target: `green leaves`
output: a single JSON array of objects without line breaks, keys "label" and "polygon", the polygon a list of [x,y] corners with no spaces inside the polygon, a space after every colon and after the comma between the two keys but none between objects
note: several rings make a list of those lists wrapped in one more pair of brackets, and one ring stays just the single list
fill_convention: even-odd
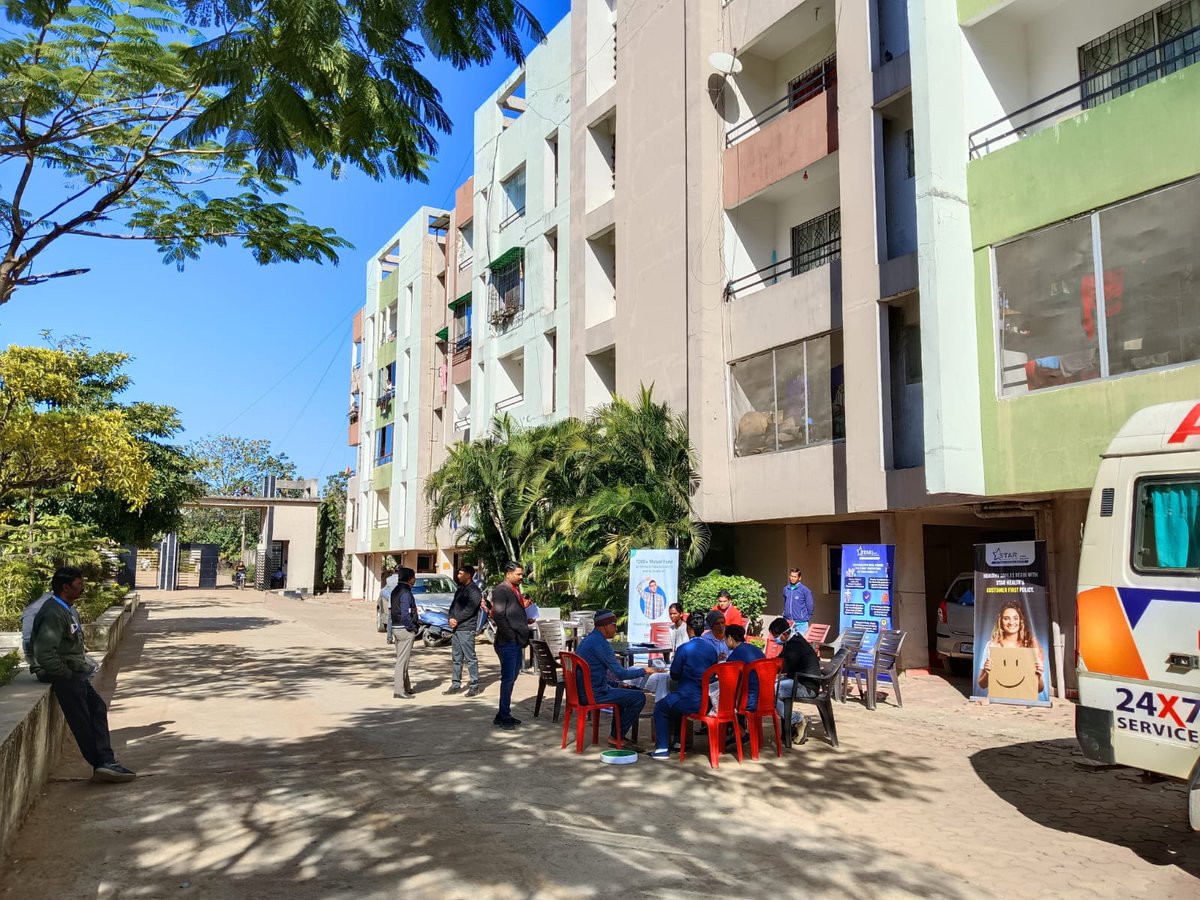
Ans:
[{"label": "green leaves", "polygon": [[[329,229],[308,224],[292,207],[263,200],[293,185],[302,160],[338,175],[353,166],[374,178],[420,179],[438,144],[433,133],[451,128],[438,91],[417,67],[428,51],[460,67],[490,61],[498,50],[521,60],[520,33],[542,38],[541,29],[516,0],[356,0],[347,4],[330,0],[145,0],[60,2],[7,0],[4,7],[10,26],[0,37],[0,301],[46,277],[32,270],[36,259],[51,245],[67,236],[151,240],[167,262],[180,266],[206,246],[237,240],[262,264],[284,261],[338,262],[338,251],[350,245]],[[54,195],[42,210],[27,209],[28,199]],[[47,180],[54,188],[32,189]]]},{"label": "green leaves", "polygon": [[595,603],[616,603],[626,590],[626,566],[630,548],[680,548],[685,566],[698,565],[709,543],[707,526],[693,518],[690,496],[700,483],[684,420],[663,404],[654,403],[650,389],[644,389],[635,403],[618,397],[587,420],[572,419],[525,429],[505,417],[496,418],[490,435],[451,447],[447,460],[425,485],[434,527],[453,517],[470,523],[459,533],[490,572],[498,572],[509,559],[521,560],[532,573],[531,590],[535,596],[573,594]]}]

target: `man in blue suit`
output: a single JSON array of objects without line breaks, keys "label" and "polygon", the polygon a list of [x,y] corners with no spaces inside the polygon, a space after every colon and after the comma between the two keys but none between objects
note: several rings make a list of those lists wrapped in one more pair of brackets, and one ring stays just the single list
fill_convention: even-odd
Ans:
[{"label": "man in blue suit", "polygon": [[[702,636],[694,638],[680,646],[673,656],[670,671],[671,677],[678,685],[677,689],[655,705],[654,720],[656,735],[656,748],[651,755],[653,759],[668,759],[670,755],[670,743],[673,721],[678,721],[683,714],[701,712],[704,700],[702,682],[705,671],[718,662],[718,655],[713,643]],[[688,621],[688,628],[699,634],[704,628],[705,622],[702,613],[692,613]]]},{"label": "man in blue suit", "polygon": [[[624,668],[620,664],[610,642],[615,635],[617,624],[617,616],[609,610],[600,610],[594,614],[595,628],[580,642],[576,652],[589,666],[593,696],[597,703],[616,702],[619,713],[623,736],[627,734],[637,720],[646,702],[646,696],[642,691],[619,687],[612,683],[633,679],[638,679],[655,671],[653,667]],[[616,722],[614,718],[609,744],[616,746]],[[629,749],[639,749],[634,745],[630,745]],[[583,684],[579,689],[583,695]]]}]

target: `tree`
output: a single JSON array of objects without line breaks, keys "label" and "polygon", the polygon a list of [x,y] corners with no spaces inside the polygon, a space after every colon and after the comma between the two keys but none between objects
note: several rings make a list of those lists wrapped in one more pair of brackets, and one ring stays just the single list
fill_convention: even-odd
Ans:
[{"label": "tree", "polygon": [[197,474],[208,496],[255,496],[261,492],[264,476],[272,475],[284,479],[295,478],[296,467],[284,453],[273,453],[269,439],[251,439],[230,435],[220,435],[203,438],[188,445],[188,452],[197,465]]},{"label": "tree", "polygon": [[321,584],[327,589],[340,589],[344,583],[343,565],[345,546],[347,490],[349,475],[346,471],[328,476],[318,514],[317,557],[319,569],[318,574]]},{"label": "tree", "polygon": [[[294,183],[302,160],[338,175],[352,167],[372,176],[424,180],[424,169],[438,145],[433,133],[451,128],[438,91],[416,68],[427,52],[460,68],[490,61],[498,49],[520,62],[522,30],[540,40],[543,31],[518,0],[271,0],[6,0],[7,33],[0,45],[0,167],[7,193],[0,200],[0,304],[9,301],[17,289],[81,271],[34,272],[36,260],[63,238],[84,237],[150,241],[168,262],[180,266],[207,245],[237,240],[262,264],[283,261],[332,261],[347,243],[330,229],[308,224],[295,209],[275,199]],[[36,209],[29,209],[36,196],[48,198]]]},{"label": "tree", "polygon": [[136,511],[146,506],[154,473],[140,437],[155,418],[161,430],[175,411],[146,404],[120,406],[113,398],[127,387],[130,379],[120,371],[128,356],[120,353],[92,353],[87,350],[11,346],[0,355],[0,503],[6,504],[71,492],[86,494],[103,486],[119,502]]}]

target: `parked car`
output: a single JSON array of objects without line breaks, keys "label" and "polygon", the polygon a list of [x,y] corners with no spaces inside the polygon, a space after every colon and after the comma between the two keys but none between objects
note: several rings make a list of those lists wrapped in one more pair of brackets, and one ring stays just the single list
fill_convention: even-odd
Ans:
[{"label": "parked car", "polygon": [[974,572],[963,572],[956,576],[946,591],[937,611],[937,630],[936,651],[951,672],[962,675],[970,674],[972,668],[974,651]]},{"label": "parked car", "polygon": [[[413,591],[419,613],[425,609],[447,614],[455,592],[455,585],[448,576],[435,573],[417,573]],[[388,619],[390,612],[390,597],[397,583],[397,575],[393,574],[385,582],[380,591],[377,601],[377,632],[386,632]]]}]

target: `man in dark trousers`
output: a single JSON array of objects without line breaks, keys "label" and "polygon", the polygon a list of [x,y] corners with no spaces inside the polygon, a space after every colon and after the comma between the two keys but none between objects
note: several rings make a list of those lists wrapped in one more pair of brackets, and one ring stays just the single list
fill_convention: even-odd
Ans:
[{"label": "man in dark trousers", "polygon": [[520,669],[522,654],[530,639],[530,631],[526,611],[529,603],[521,593],[519,587],[523,578],[523,568],[519,563],[511,562],[506,566],[504,580],[493,588],[491,594],[493,619],[496,629],[494,647],[500,663],[501,674],[499,708],[493,722],[495,726],[511,730],[522,723],[511,714],[511,695]]},{"label": "man in dark trousers", "polygon": [[793,628],[793,634],[803,635],[807,633],[814,612],[814,598],[810,589],[801,582],[802,574],[800,568],[790,568],[788,575],[788,581],[783,590],[783,616]]},{"label": "man in dark trousers", "polygon": [[463,564],[456,573],[457,589],[448,611],[449,624],[453,632],[451,641],[452,663],[452,675],[450,687],[442,693],[449,695],[461,692],[462,667],[466,665],[470,679],[465,697],[474,697],[480,693],[478,667],[475,645],[482,597],[482,593],[474,581],[475,570],[473,566]]},{"label": "man in dark trousers", "polygon": [[408,674],[409,664],[418,626],[418,614],[415,599],[411,589],[415,581],[415,571],[408,567],[401,567],[398,572],[398,582],[390,597],[390,610],[393,638],[396,648],[396,658],[394,680],[394,697],[402,699],[412,699],[414,694]]},{"label": "man in dark trousers", "polygon": [[[619,661],[610,643],[617,631],[617,616],[611,610],[599,610],[593,616],[595,628],[579,643],[576,653],[588,664],[593,695],[596,702],[611,702],[617,705],[621,725],[623,746],[636,750],[640,749],[630,741],[628,734],[637,722],[646,701],[646,695],[643,691],[619,686],[621,682],[643,678],[656,672],[653,666],[625,668]],[[616,717],[614,717],[610,734],[610,746],[617,746]],[[581,696],[585,696],[581,682],[580,687]]]},{"label": "man in dark trousers", "polygon": [[135,773],[117,763],[111,747],[106,704],[89,682],[94,667],[85,655],[82,625],[74,604],[84,591],[83,573],[77,568],[65,567],[56,570],[51,583],[52,596],[42,607],[34,620],[31,640],[32,668],[40,681],[48,682],[83,756],[93,768],[93,780],[120,783],[133,781]]},{"label": "man in dark trousers", "polygon": [[[817,695],[817,688],[821,673],[820,659],[803,634],[796,634],[795,629],[782,619],[777,618],[770,623],[769,630],[773,641],[782,645],[782,674],[777,690],[777,711],[782,719],[785,711],[783,700],[795,690],[795,698],[799,700],[813,700]],[[793,742],[802,743],[807,735],[808,719],[793,706],[792,721],[783,725],[794,727]]]}]

